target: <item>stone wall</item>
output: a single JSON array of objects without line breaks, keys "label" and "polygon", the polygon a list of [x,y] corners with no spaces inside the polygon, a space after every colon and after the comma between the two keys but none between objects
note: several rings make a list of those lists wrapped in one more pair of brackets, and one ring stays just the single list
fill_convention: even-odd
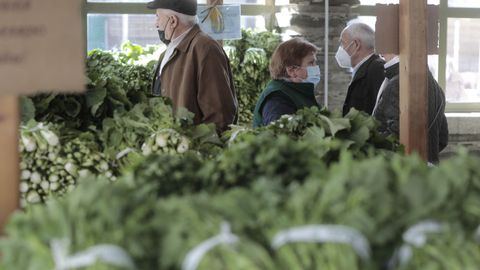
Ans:
[{"label": "stone wall", "polygon": [[446,158],[455,154],[459,147],[463,147],[468,149],[472,153],[480,155],[480,113],[466,113],[462,114],[448,113],[447,118],[449,130],[449,143],[446,149],[441,153],[440,158]]},{"label": "stone wall", "polygon": [[[357,17],[357,15],[351,12],[351,7],[359,4],[359,0],[330,0],[329,39],[329,109],[333,110],[342,108],[348,86],[351,79],[351,73],[344,69],[339,68],[334,57],[339,45],[340,34],[348,21]],[[306,1],[292,0],[289,2],[297,4],[297,9],[291,20],[291,25],[290,29],[298,33],[320,48],[320,52],[317,56],[322,72],[322,81],[317,88],[318,93],[317,98],[320,104],[324,106],[324,86],[323,82],[324,58],[325,8],[324,0],[316,0]]]}]

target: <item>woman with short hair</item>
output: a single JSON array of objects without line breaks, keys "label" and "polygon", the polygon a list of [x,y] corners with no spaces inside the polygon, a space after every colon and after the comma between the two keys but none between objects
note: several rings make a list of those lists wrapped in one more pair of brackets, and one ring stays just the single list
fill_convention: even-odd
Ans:
[{"label": "woman with short hair", "polygon": [[254,127],[264,126],[286,114],[294,114],[300,109],[313,106],[318,106],[314,94],[314,88],[320,81],[320,68],[316,63],[317,61],[316,56],[318,49],[315,45],[301,38],[294,38],[280,44],[273,53],[269,68],[272,79],[267,85],[256,104],[253,123]]}]

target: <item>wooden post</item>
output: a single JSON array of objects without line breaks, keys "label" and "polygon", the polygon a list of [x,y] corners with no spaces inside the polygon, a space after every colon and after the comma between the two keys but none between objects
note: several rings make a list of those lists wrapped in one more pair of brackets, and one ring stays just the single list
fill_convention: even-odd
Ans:
[{"label": "wooden post", "polygon": [[19,119],[20,115],[19,110],[18,98],[13,96],[0,96],[0,180],[0,235],[4,233],[4,227],[10,214],[16,210],[19,206],[19,155],[18,146],[19,139],[18,135],[19,125]]},{"label": "wooden post", "polygon": [[428,108],[427,67],[427,0],[400,0],[399,14],[400,50],[400,142],[405,145],[407,153],[417,152],[425,161],[428,157],[427,152],[427,114]]}]

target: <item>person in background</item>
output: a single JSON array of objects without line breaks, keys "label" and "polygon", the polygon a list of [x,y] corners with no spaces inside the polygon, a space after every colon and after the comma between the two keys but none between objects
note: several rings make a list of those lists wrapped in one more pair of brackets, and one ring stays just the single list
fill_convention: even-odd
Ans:
[{"label": "person in background", "polygon": [[339,47],[335,57],[339,66],[343,68],[352,68],[353,72],[351,80],[343,107],[343,115],[345,115],[353,108],[367,113],[371,115],[374,107],[378,91],[384,79],[383,67],[386,62],[374,53],[375,39],[375,32],[367,25],[363,23],[352,23],[345,28],[341,34]]},{"label": "person in background", "polygon": [[[384,57],[387,62],[385,65],[385,79],[378,94],[377,103],[374,109],[373,116],[381,123],[380,132],[386,135],[394,135],[398,137],[400,132],[399,91],[399,57],[391,54],[385,54]],[[428,136],[427,140],[428,154],[428,161],[432,163],[438,163],[439,159],[439,153],[448,145],[448,126],[445,114],[445,104],[446,104],[444,92],[433,77],[430,71],[428,71]]]},{"label": "person in background", "polygon": [[294,38],[280,44],[273,53],[269,68],[272,79],[261,94],[254,110],[254,118],[253,126],[256,127],[267,125],[271,122],[279,119],[282,115],[295,113],[300,109],[305,107],[318,106],[314,94],[314,88],[320,81],[320,69],[317,63],[316,55],[318,50],[316,46],[305,40],[300,38]]},{"label": "person in background", "polygon": [[196,17],[197,7],[197,0],[157,0],[147,3],[147,8],[156,10],[156,26],[160,39],[167,47],[166,51],[160,57],[153,81],[152,90],[153,94],[170,98],[173,103],[174,112],[181,106],[194,113],[194,124],[215,123],[218,133],[226,130],[230,124],[236,123],[238,115],[238,104],[234,87],[233,77],[228,59],[223,49],[216,41],[200,30]]}]

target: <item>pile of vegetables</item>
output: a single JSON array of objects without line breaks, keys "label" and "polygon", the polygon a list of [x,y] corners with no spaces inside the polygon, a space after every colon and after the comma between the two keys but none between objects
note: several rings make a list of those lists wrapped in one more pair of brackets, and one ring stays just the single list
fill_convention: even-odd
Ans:
[{"label": "pile of vegetables", "polygon": [[125,170],[141,161],[143,156],[147,156],[152,153],[162,153],[179,154],[191,151],[201,156],[207,156],[216,151],[221,143],[213,125],[205,125],[193,126],[193,114],[186,111],[181,110],[174,116],[170,105],[164,98],[151,98],[145,103],[140,103],[134,106],[131,110],[115,112],[113,117],[104,119],[102,124],[103,130],[96,130],[93,126],[87,131],[80,131],[55,124],[50,124],[50,129],[42,123],[38,123],[32,120],[21,129],[22,173],[22,185],[21,192],[27,203],[33,203],[44,202],[50,195],[63,195],[66,190],[72,190],[77,183],[77,179],[88,174],[103,175],[113,180]]},{"label": "pile of vegetables", "polygon": [[273,32],[256,32],[253,30],[242,30],[242,39],[238,40],[225,42],[225,50],[230,61],[239,104],[239,123],[245,125],[251,125],[253,118],[253,113],[257,100],[270,78],[269,67],[269,63],[274,50],[281,41],[281,36]]},{"label": "pile of vegetables", "polygon": [[[70,138],[81,137],[71,149],[85,149],[85,155],[78,154],[74,163],[68,156],[73,154],[65,151],[56,153],[62,162],[54,166],[47,165],[49,170],[38,170],[29,166],[24,166],[26,170],[38,172],[45,186],[50,185],[57,187],[48,180],[51,174],[59,176],[61,195],[69,185],[71,190],[78,181],[70,179],[78,176],[77,170],[85,174],[85,169],[94,173],[104,173],[113,179],[120,175],[123,170],[137,163],[141,156],[157,152],[182,153],[192,150],[212,159],[212,177],[207,181],[221,186],[232,186],[242,183],[236,179],[252,179],[231,169],[236,166],[247,168],[261,166],[268,166],[270,152],[283,147],[267,139],[270,133],[287,135],[290,139],[284,138],[285,153],[291,150],[294,156],[300,151],[311,151],[308,141],[297,150],[288,149],[289,140],[306,139],[313,136],[312,142],[318,145],[318,158],[328,162],[337,160],[340,149],[348,149],[363,157],[370,155],[367,149],[382,148],[390,150],[396,150],[394,143],[387,139],[379,138],[375,131],[376,126],[373,120],[358,112],[352,112],[346,119],[334,113],[313,108],[301,111],[298,115],[284,118],[268,128],[256,130],[243,126],[237,126],[223,136],[223,142],[219,140],[212,126],[193,126],[192,114],[184,110],[179,110],[174,117],[169,101],[149,96],[149,87],[148,68],[136,64],[145,52],[131,44],[124,52],[111,53],[95,50],[89,53],[87,64],[90,81],[88,91],[85,95],[41,95],[23,99],[24,123],[34,118],[41,124],[53,124],[59,127],[53,131],[59,138]],[[224,153],[222,148],[240,141],[249,134],[253,137],[253,144],[266,144],[265,157],[250,158],[244,163],[244,153],[241,145]],[[263,37],[258,43],[268,50],[273,48],[272,40],[278,36],[271,34],[258,34]],[[222,157],[226,155],[236,155],[240,155],[238,164],[224,164]],[[245,31],[247,42],[236,41],[239,48],[252,45],[253,33]],[[43,202],[52,192],[40,192],[40,199],[31,199],[30,202]],[[91,163],[89,151],[95,153],[94,157],[101,156],[86,168],[80,164]],[[74,173],[65,174],[60,168],[68,164]],[[25,175],[25,184],[31,186],[31,175]],[[24,150],[22,155],[24,160],[32,158]],[[271,176],[281,175],[285,170],[267,174]],[[254,139],[261,133],[267,133],[263,139]],[[243,52],[239,55],[247,59],[250,52]],[[282,178],[289,179],[290,174],[283,174]],[[255,149],[249,155],[256,155]],[[38,182],[34,174],[33,182]],[[66,144],[68,140],[63,140],[62,145]],[[140,73],[131,72],[139,69]],[[153,66],[151,61],[147,64]]]},{"label": "pile of vegetables", "polygon": [[[116,59],[112,53],[98,50],[94,50],[88,53],[87,62],[87,75],[89,80],[87,93],[78,95],[66,94],[42,94],[31,97],[31,100],[25,99],[22,108],[30,113],[24,115],[34,118],[39,122],[46,122],[59,123],[63,124],[67,127],[85,131],[91,126],[100,127],[104,118],[113,116],[114,112],[119,111],[124,111],[132,109],[135,104],[147,102],[147,100],[150,95],[151,75],[154,69],[139,65],[125,64]],[[25,121],[31,120],[29,119],[22,119]]]},{"label": "pile of vegetables", "polygon": [[[60,146],[50,146],[46,154],[39,150],[34,153],[22,147],[22,166],[23,174],[22,195],[30,203],[42,202],[51,194],[63,194],[66,189],[74,187],[79,170],[83,176],[87,170],[95,174],[104,173],[113,179],[126,167],[136,163],[140,155],[146,155],[158,151],[174,153],[181,153],[195,148],[204,155],[214,157],[220,150],[222,145],[210,126],[192,127],[190,113],[182,111],[173,116],[168,101],[150,96],[151,77],[158,59],[158,47],[141,47],[126,42],[120,51],[110,52],[95,50],[89,52],[87,60],[88,91],[83,95],[60,94],[43,94],[22,98],[22,117],[24,125],[23,131],[30,129],[27,124],[50,126],[55,125],[55,129],[48,131],[58,138],[64,138],[60,144],[68,147],[60,151]],[[240,103],[240,122],[250,125],[256,100],[268,78],[268,59],[281,38],[278,34],[267,32],[259,33],[244,29],[241,40],[227,42],[226,50],[229,54],[233,70]],[[21,132],[23,142],[33,141],[28,132]],[[70,150],[76,151],[82,149],[81,153],[76,154],[75,160],[68,156]],[[47,162],[48,153],[56,156],[57,163]],[[37,164],[42,167],[37,168],[32,165]],[[70,138],[81,137],[74,141]],[[66,166],[72,173],[65,171]],[[46,188],[40,188],[41,183]],[[83,166],[90,163],[95,165]]]},{"label": "pile of vegetables", "polygon": [[315,107],[300,109],[295,115],[284,115],[278,120],[267,126],[254,129],[249,127],[241,126],[233,126],[232,129],[224,134],[224,139],[229,143],[236,142],[251,138],[263,133],[267,133],[272,136],[287,135],[294,140],[305,139],[312,136],[316,136],[326,141],[341,144],[339,148],[351,150],[355,155],[366,154],[372,146],[375,150],[401,151],[402,149],[397,140],[393,136],[386,137],[382,135],[377,131],[378,127],[378,122],[364,113],[353,109],[343,118],[339,111],[333,112]]},{"label": "pile of vegetables", "polygon": [[426,226],[424,228],[435,229],[424,234],[425,238],[421,239],[408,236],[404,234],[405,243],[397,249],[397,252],[389,263],[393,267],[397,269],[476,269],[480,263],[480,259],[478,255],[480,251],[480,245],[478,239],[472,238],[472,235],[464,232],[457,226],[449,224],[444,224],[429,222],[425,222],[415,226]]},{"label": "pile of vegetables", "polygon": [[[436,269],[478,269],[480,255],[479,231],[480,219],[480,159],[463,152],[435,167],[430,167],[416,156],[404,156],[397,140],[392,137],[384,137],[377,132],[378,123],[364,113],[352,110],[344,118],[340,113],[314,108],[307,108],[283,117],[266,127],[251,129],[250,123],[234,126],[225,134],[217,134],[213,125],[193,125],[193,114],[181,109],[174,116],[169,100],[149,95],[149,73],[156,62],[150,57],[153,50],[128,44],[122,52],[111,53],[99,51],[90,51],[88,61],[89,91],[84,95],[41,95],[22,99],[23,117],[20,142],[22,176],[21,187],[24,209],[15,214],[8,223],[5,237],[0,240],[0,269],[56,269],[61,257],[68,258],[98,245],[109,244],[124,251],[119,260],[105,260],[102,256],[92,259],[94,263],[77,268],[90,270],[125,269],[120,262],[131,258],[137,269],[181,269],[191,251],[207,240],[219,242],[199,260],[197,269]],[[244,39],[227,44],[234,70],[244,64],[253,69],[236,79],[242,121],[250,121],[255,100],[268,76],[264,73],[268,58],[279,40],[276,34],[261,34],[243,31]],[[412,228],[425,221],[430,221],[442,228],[421,235],[421,241],[411,240]]]},{"label": "pile of vegetables", "polygon": [[45,125],[32,120],[21,127],[21,134],[20,149],[22,153],[22,160],[20,164],[21,172],[21,180],[20,189],[22,200],[22,205],[45,202],[46,198],[52,195],[59,196],[64,195],[66,192],[75,188],[78,178],[89,174],[106,176],[110,181],[115,179],[107,159],[100,150],[95,133],[90,132],[86,132],[70,134],[64,133],[62,138],[57,135],[62,126],[53,124]]},{"label": "pile of vegetables", "polygon": [[[50,269],[54,268],[51,246],[51,240],[65,239],[70,243],[69,256],[100,244],[113,244],[125,250],[140,269],[180,269],[190,251],[206,240],[220,233],[222,224],[227,223],[238,240],[218,245],[201,260],[199,269],[264,269],[381,269],[389,265],[394,269],[420,269],[428,265],[434,269],[476,269],[480,252],[480,245],[475,235],[480,214],[476,201],[468,198],[478,198],[479,188],[461,188],[456,183],[474,187],[479,185],[478,168],[479,158],[462,153],[436,167],[429,167],[418,158],[399,155],[356,160],[347,152],[342,152],[339,161],[328,168],[316,169],[315,162],[304,168],[308,174],[303,182],[283,183],[274,178],[258,177],[248,186],[227,188],[221,191],[204,189],[200,182],[202,159],[194,155],[176,155],[176,161],[166,154],[151,155],[135,169],[111,183],[101,177],[84,179],[67,197],[51,200],[45,205],[36,205],[14,215],[7,227],[7,237],[0,241],[1,269],[30,269],[41,266]],[[278,246],[279,232],[305,226],[340,226],[321,242],[316,243],[308,240],[286,241]],[[426,220],[435,220],[443,229],[426,235],[420,244],[415,246],[406,232],[413,226]],[[468,173],[458,175],[455,179],[441,176],[453,166]],[[86,269],[119,269],[100,261]],[[160,162],[168,162],[167,170],[157,173],[153,170]],[[353,230],[366,240],[360,246],[348,230]],[[410,246],[410,256],[398,255],[406,244]],[[451,211],[451,205],[471,210],[467,212]],[[155,180],[145,181],[145,175],[155,175]],[[350,239],[345,243],[337,239]],[[191,182],[181,182],[191,178]]]}]

